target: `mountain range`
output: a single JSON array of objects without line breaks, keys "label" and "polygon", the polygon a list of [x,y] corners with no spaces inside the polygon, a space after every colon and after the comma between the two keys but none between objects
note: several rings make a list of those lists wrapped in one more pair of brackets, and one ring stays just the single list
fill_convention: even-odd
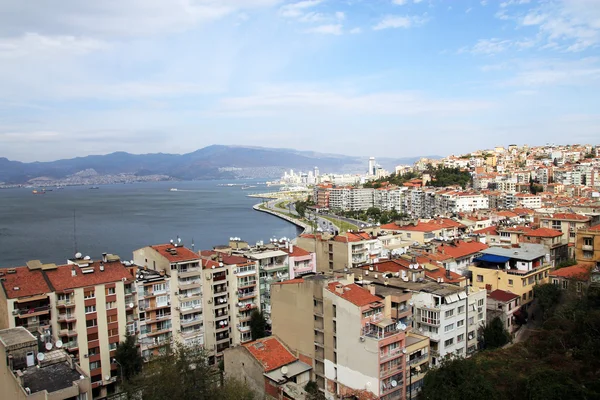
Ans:
[{"label": "mountain range", "polygon": [[[271,148],[240,146],[211,145],[190,153],[182,154],[170,154],[160,153],[136,155],[125,152],[117,152],[104,155],[93,155],[47,162],[36,162],[26,163],[0,158],[0,182],[11,184],[25,183],[31,179],[42,177],[61,179],[87,169],[92,169],[102,175],[111,175],[124,173],[141,176],[159,174],[185,180],[204,179],[228,179],[244,176],[244,170],[255,169],[263,169],[265,173],[273,177],[280,176],[283,169],[312,170],[316,165],[321,172],[353,173],[366,171],[367,167],[368,157],[358,157],[279,148]],[[384,158],[376,160],[380,165],[389,170],[400,164],[411,164],[422,157],[410,157],[406,158]],[[441,158],[438,156],[422,156],[430,158]]]}]

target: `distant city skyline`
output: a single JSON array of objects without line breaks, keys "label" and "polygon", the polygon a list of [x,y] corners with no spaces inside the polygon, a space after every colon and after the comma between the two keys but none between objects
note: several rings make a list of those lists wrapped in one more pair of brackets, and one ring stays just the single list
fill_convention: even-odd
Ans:
[{"label": "distant city skyline", "polygon": [[595,0],[502,1],[396,0],[311,0],[291,1],[269,0],[130,0],[95,2],[68,0],[57,4],[9,2],[0,3],[0,156],[19,161],[46,161],[119,151],[134,153],[187,153],[212,144],[280,147],[356,156],[399,157],[436,154],[444,156],[507,144],[596,143],[600,134],[600,51],[600,8]]}]

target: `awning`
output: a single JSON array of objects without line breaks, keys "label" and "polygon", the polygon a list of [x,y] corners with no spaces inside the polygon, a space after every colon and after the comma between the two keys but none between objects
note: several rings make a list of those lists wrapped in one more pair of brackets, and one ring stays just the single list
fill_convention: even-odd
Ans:
[{"label": "awning", "polygon": [[452,295],[445,296],[446,304],[450,304],[455,302],[459,300],[459,298],[458,294],[450,294]]},{"label": "awning", "polygon": [[26,298],[22,298],[17,300],[17,303],[25,303],[33,301],[43,300],[47,300],[48,298],[49,297],[45,294],[41,295],[39,295],[31,296]]},{"label": "awning", "polygon": [[458,295],[459,299],[464,300],[467,296],[465,292],[459,292]]},{"label": "awning", "polygon": [[508,257],[489,254],[483,254],[483,255],[479,257],[474,259],[474,261],[488,262],[491,263],[505,263],[509,261],[511,259]]}]

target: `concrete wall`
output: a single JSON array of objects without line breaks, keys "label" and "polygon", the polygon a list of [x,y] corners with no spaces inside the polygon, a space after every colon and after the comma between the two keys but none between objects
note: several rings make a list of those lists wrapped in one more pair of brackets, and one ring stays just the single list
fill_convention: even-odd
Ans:
[{"label": "concrete wall", "polygon": [[224,351],[224,373],[227,378],[234,378],[246,384],[256,393],[261,397],[265,395],[265,383],[264,370],[262,366],[249,352],[244,346],[238,346]]},{"label": "concrete wall", "polygon": [[14,310],[11,303],[10,307],[8,303],[9,302],[3,289],[0,286],[0,330],[10,328],[9,321],[9,307]]}]

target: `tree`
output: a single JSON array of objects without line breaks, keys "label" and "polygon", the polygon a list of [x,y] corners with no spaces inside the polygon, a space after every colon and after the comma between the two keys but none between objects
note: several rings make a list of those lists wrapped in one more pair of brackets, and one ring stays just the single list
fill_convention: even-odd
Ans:
[{"label": "tree", "polygon": [[254,310],[251,314],[250,318],[251,318],[249,323],[250,325],[252,339],[255,340],[262,338],[266,336],[266,322],[262,311]]},{"label": "tree", "polygon": [[485,349],[493,349],[501,347],[507,344],[511,339],[509,332],[505,329],[504,324],[499,317],[495,317],[489,324],[482,328],[483,333],[484,343]]},{"label": "tree", "polygon": [[574,259],[567,259],[562,261],[557,264],[556,269],[558,269],[575,265],[577,264],[577,261]]},{"label": "tree", "polygon": [[118,344],[116,349],[115,358],[118,368],[122,368],[122,375],[124,380],[128,381],[142,371],[143,360],[136,345],[134,336],[127,333],[124,341]]},{"label": "tree", "polygon": [[560,288],[556,285],[549,283],[548,284],[538,285],[534,286],[534,297],[541,312],[541,316],[542,320],[546,319],[550,316],[550,312],[554,306],[558,304],[561,296]]},{"label": "tree", "polygon": [[304,390],[305,390],[307,394],[306,399],[309,400],[325,400],[326,398],[324,394],[319,390],[318,385],[315,381],[310,381],[305,385]]}]

